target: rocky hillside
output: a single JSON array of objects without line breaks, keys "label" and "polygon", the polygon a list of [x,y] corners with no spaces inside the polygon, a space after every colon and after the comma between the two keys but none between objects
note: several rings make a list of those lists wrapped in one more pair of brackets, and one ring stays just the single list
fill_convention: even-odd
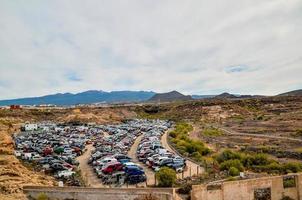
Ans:
[{"label": "rocky hillside", "polygon": [[158,93],[154,95],[154,96],[149,99],[150,102],[164,102],[179,101],[192,100],[192,97],[188,95],[187,96],[180,93],[176,91],[170,91],[172,92],[164,93]]},{"label": "rocky hillside", "polygon": [[298,90],[296,90],[284,93],[277,95],[280,96],[302,96],[302,89]]},{"label": "rocky hillside", "polygon": [[215,98],[220,99],[227,99],[232,98],[236,98],[238,97],[232,94],[228,93],[224,92],[226,93],[223,93],[219,95],[215,96]]}]

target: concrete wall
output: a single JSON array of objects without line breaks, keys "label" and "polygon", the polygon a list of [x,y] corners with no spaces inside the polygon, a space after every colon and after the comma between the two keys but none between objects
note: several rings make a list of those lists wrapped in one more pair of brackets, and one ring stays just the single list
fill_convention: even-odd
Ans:
[{"label": "concrete wall", "polygon": [[267,177],[263,178],[235,181],[226,182],[222,183],[220,189],[212,189],[207,185],[196,185],[192,187],[191,196],[192,200],[254,200],[254,192],[256,189],[267,188],[271,188],[271,200],[281,200],[283,196],[288,196],[296,200],[302,200],[302,173],[298,174],[293,175],[295,179],[296,183],[296,187],[284,188],[283,185],[283,176]]},{"label": "concrete wall", "polygon": [[155,188],[156,189],[150,188],[108,188],[93,188],[71,187],[45,187],[27,186],[23,188],[24,192],[28,197],[32,197],[36,198],[40,193],[45,193],[49,198],[59,200],[71,199],[80,200],[134,200],[135,198],[150,194],[151,194],[157,197],[161,200],[170,200],[174,199],[175,195],[175,191],[171,188],[167,189]]}]

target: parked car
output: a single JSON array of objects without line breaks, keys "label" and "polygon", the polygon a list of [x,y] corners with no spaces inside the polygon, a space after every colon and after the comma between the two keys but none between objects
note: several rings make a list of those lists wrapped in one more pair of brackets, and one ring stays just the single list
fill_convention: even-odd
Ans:
[{"label": "parked car", "polygon": [[102,172],[105,174],[110,174],[116,171],[121,171],[123,169],[123,165],[122,164],[118,162],[113,162],[115,163],[109,163],[102,168]]},{"label": "parked car", "polygon": [[65,170],[63,171],[59,171],[57,174],[58,177],[60,178],[65,177],[63,178],[67,178],[75,174],[75,172],[73,171]]}]

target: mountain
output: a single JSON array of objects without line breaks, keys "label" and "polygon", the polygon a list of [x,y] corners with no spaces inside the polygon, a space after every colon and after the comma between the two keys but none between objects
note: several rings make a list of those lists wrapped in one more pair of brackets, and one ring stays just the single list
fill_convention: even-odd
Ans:
[{"label": "mountain", "polygon": [[222,99],[237,98],[238,96],[228,93],[224,92],[226,93],[223,93],[214,97],[214,98],[221,99]]},{"label": "mountain", "polygon": [[192,95],[192,98],[195,99],[203,99],[212,98],[216,96],[217,95]]},{"label": "mountain", "polygon": [[151,97],[148,101],[156,102],[160,101],[161,102],[168,102],[180,100],[192,100],[192,97],[188,95],[187,96],[180,93],[176,91],[170,91],[172,92],[164,93],[158,93]]},{"label": "mountain", "polygon": [[107,92],[95,90],[90,90],[83,92],[74,94],[70,93],[60,93],[56,94],[37,97],[24,98],[7,100],[0,100],[0,106],[16,104],[19,105],[38,105],[45,104],[66,105],[87,104],[103,102],[109,103],[126,102],[136,102],[145,101],[151,98],[155,93],[151,91],[117,91]]},{"label": "mountain", "polygon": [[296,90],[284,93],[283,93],[276,96],[302,96],[302,89],[298,89],[300,90]]}]

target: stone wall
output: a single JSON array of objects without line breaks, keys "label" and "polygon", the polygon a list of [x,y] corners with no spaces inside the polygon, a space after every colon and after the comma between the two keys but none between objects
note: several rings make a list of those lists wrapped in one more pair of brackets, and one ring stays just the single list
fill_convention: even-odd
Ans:
[{"label": "stone wall", "polygon": [[160,200],[170,200],[174,199],[175,193],[173,188],[164,189],[166,188],[154,188],[156,189],[150,188],[93,188],[71,187],[45,187],[27,186],[23,188],[26,195],[30,197],[36,198],[40,193],[45,193],[49,198],[59,200],[73,199],[76,200],[133,200],[138,197],[142,197],[142,196],[151,194],[155,196]]},{"label": "stone wall", "polygon": [[[261,178],[236,181],[225,182],[218,185],[193,185],[191,193],[192,200],[264,200],[281,200],[285,195],[295,200],[302,200],[302,173],[299,174],[295,174],[284,176],[278,176]],[[290,178],[290,182],[285,182]]]}]

